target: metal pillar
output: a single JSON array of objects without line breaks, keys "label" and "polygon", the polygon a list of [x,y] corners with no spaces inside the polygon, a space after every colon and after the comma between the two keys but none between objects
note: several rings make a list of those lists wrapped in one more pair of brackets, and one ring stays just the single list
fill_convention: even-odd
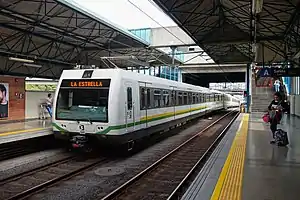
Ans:
[{"label": "metal pillar", "polygon": [[161,77],[161,66],[159,66],[158,71],[158,76]]},{"label": "metal pillar", "polygon": [[172,66],[176,65],[175,64],[175,51],[177,47],[173,46],[171,47],[172,53]]},{"label": "metal pillar", "polygon": [[170,70],[169,77],[170,75],[170,80],[172,80],[172,68],[175,68],[175,52],[177,48],[176,46],[173,46],[171,47],[172,51],[172,66],[170,66]]},{"label": "metal pillar", "polygon": [[247,94],[247,102],[246,100],[247,104],[247,111],[245,112],[249,113],[250,111],[250,64],[247,64],[246,77],[246,86],[247,90],[246,88]]}]

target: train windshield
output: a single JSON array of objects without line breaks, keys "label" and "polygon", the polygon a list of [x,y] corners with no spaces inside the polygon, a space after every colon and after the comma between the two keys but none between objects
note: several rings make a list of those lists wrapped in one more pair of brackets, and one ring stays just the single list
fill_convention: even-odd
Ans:
[{"label": "train windshield", "polygon": [[108,111],[109,83],[102,80],[90,81],[84,81],[80,80],[76,81],[71,81],[67,80],[62,82],[59,92],[56,107],[56,119],[59,120],[89,121],[90,122],[108,122]]}]

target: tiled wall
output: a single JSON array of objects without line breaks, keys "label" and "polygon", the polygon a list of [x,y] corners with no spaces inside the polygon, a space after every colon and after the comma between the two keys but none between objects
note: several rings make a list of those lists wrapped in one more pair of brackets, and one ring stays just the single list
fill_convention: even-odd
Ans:
[{"label": "tiled wall", "polygon": [[25,117],[25,78],[6,76],[0,76],[0,83],[4,83],[8,84],[9,105],[9,107],[8,118],[0,118],[0,123],[1,121],[2,120],[17,120],[24,119]]}]

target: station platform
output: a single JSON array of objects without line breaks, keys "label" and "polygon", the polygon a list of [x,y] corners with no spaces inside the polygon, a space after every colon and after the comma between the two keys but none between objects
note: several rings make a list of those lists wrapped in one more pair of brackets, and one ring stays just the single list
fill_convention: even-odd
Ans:
[{"label": "station platform", "polygon": [[0,144],[27,139],[43,136],[52,134],[51,125],[51,120],[31,120],[31,121],[9,123],[6,123],[0,124],[1,127],[0,132]]},{"label": "station platform", "polygon": [[272,138],[269,124],[264,123],[262,120],[263,113],[253,113],[249,114],[241,114],[232,125],[209,159],[183,196],[181,200],[206,200],[210,199],[215,200],[251,200],[255,199],[264,200],[272,200],[299,199],[300,171],[300,118],[293,116],[285,115],[278,127],[288,132],[289,140],[290,144],[285,147],[279,147],[270,143]]}]

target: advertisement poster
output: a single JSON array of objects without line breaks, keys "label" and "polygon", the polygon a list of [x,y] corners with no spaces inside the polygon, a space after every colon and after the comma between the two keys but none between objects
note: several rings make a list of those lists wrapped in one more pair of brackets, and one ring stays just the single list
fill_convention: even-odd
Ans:
[{"label": "advertisement poster", "polygon": [[9,96],[9,84],[7,83],[0,83],[0,119],[5,118],[7,118],[9,113],[8,114]]}]

